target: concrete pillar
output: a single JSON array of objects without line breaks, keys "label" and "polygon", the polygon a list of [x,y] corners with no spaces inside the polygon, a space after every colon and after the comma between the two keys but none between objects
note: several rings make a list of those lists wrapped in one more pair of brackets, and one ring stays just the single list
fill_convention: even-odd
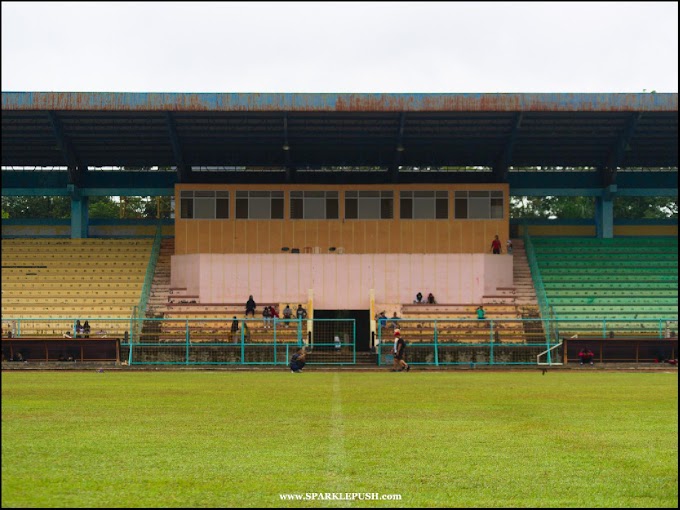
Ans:
[{"label": "concrete pillar", "polygon": [[87,196],[81,196],[78,194],[73,194],[71,198],[71,239],[82,238],[88,238],[88,204],[89,200]]},{"label": "concrete pillar", "polygon": [[613,238],[613,196],[606,196],[606,194],[601,197],[596,197],[595,202],[596,226],[597,238]]}]

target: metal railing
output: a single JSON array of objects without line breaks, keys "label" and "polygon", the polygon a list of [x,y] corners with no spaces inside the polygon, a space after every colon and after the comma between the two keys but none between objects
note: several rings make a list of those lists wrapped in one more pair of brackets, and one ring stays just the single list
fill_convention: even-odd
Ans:
[{"label": "metal railing", "polygon": [[[523,232],[524,245],[525,251],[536,293],[540,314],[543,319],[555,319],[554,312],[550,304],[541,274],[533,244],[526,225]],[[559,339],[559,330],[549,328],[546,331],[546,340],[549,349],[553,338]]]},{"label": "metal railing", "polygon": [[[116,338],[121,340],[121,358],[132,364],[201,364],[286,365],[293,351],[305,345],[309,350],[308,364],[351,365],[356,363],[357,327],[353,319],[276,319],[266,329],[261,319],[237,319],[236,324],[230,319],[215,319],[109,318],[86,316],[75,318],[25,318],[4,316],[2,320],[4,336],[22,339],[89,338]],[[391,319],[387,327],[379,328],[375,346],[379,365],[389,364],[394,342],[392,322],[399,323],[401,335],[407,343],[407,358],[409,363],[439,366],[471,364],[501,365],[536,364],[540,354],[549,354],[548,363],[561,364],[562,350],[553,348],[564,339],[569,342],[595,340],[605,342],[632,339],[653,340],[677,340],[678,318],[581,320],[573,319],[419,319]],[[75,329],[77,319],[90,322],[90,335],[79,334]],[[564,335],[548,346],[546,332],[559,329]],[[140,333],[134,340],[128,332],[137,329]]]}]

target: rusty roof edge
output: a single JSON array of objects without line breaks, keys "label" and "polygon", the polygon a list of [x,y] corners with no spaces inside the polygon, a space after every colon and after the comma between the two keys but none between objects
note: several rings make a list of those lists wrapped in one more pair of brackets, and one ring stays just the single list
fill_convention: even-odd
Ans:
[{"label": "rusty roof edge", "polygon": [[529,111],[564,112],[586,111],[597,112],[624,111],[677,112],[678,93],[416,93],[410,94],[382,93],[140,93],[118,92],[2,92],[2,110],[142,111],[264,111],[268,112],[287,111],[364,112],[454,112],[458,111],[475,112]]}]

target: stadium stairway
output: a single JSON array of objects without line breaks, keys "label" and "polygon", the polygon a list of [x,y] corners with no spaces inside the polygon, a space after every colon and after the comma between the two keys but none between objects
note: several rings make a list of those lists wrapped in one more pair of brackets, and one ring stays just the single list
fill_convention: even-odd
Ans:
[{"label": "stadium stairway", "polygon": [[174,238],[164,238],[161,242],[159,256],[157,262],[147,305],[146,317],[162,317],[167,309],[168,298],[170,290],[171,274],[171,258],[174,253],[175,245]]}]

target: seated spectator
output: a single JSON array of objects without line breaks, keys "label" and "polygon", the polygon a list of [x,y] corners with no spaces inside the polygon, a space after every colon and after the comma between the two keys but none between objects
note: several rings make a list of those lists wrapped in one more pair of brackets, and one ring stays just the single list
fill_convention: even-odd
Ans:
[{"label": "seated spectator", "polygon": [[418,292],[414,301],[414,304],[419,304],[423,303],[423,296],[421,292]]},{"label": "seated spectator", "polygon": [[398,321],[400,320],[400,317],[398,317],[397,312],[394,312],[393,317],[392,316],[390,323],[387,325],[390,325],[391,324],[394,329],[395,327],[395,329],[399,327]]},{"label": "seated spectator", "polygon": [[248,300],[246,303],[246,313],[245,311],[246,318],[249,313],[250,313],[253,318],[255,313],[256,305],[252,295],[250,295]]},{"label": "seated spectator", "polygon": [[436,304],[435,298],[433,294],[431,293],[429,293],[427,299],[427,303],[430,304]]},{"label": "seated spectator", "polygon": [[99,338],[106,338],[108,335],[106,330],[101,329],[97,331],[96,334]]},{"label": "seated spectator", "polygon": [[486,318],[485,315],[485,310],[483,309],[483,305],[480,305],[476,310],[478,320],[483,320]]},{"label": "seated spectator", "polygon": [[[292,318],[293,313],[291,308],[290,308],[289,304],[287,304],[283,311],[283,319],[287,320],[291,320]],[[285,325],[287,328],[290,324],[291,323],[287,322],[286,321]]]},{"label": "seated spectator", "polygon": [[73,338],[72,334],[68,331],[67,331],[62,334],[63,339],[64,338]]},{"label": "seated spectator", "polygon": [[275,305],[273,305],[269,307],[270,311],[270,316],[272,321],[274,322],[278,320],[280,318],[279,313]]},{"label": "seated spectator", "polygon": [[382,311],[376,316],[376,320],[378,324],[378,328],[382,328],[386,327],[387,323],[386,311]]},{"label": "seated spectator", "polygon": [[594,352],[590,350],[588,346],[584,346],[581,350],[578,354],[578,355],[580,359],[580,363],[581,365],[588,364],[593,365]]},{"label": "seated spectator", "polygon": [[83,330],[84,336],[85,338],[89,338],[91,328],[87,319],[83,325]]},{"label": "seated spectator", "polygon": [[83,327],[81,324],[80,320],[77,320],[76,323],[75,328],[76,338],[81,338],[83,333],[84,328]]},{"label": "seated spectator", "polygon": [[299,304],[297,309],[296,312],[296,317],[303,320],[307,318],[307,313],[305,309],[303,308],[301,304]]},{"label": "seated spectator", "polygon": [[306,351],[304,346],[301,349],[292,355],[290,365],[291,373],[300,373],[302,369],[306,363]]},{"label": "seated spectator", "polygon": [[262,313],[263,317],[264,329],[267,329],[271,327],[271,318],[270,307],[268,306],[264,306],[263,309]]}]

